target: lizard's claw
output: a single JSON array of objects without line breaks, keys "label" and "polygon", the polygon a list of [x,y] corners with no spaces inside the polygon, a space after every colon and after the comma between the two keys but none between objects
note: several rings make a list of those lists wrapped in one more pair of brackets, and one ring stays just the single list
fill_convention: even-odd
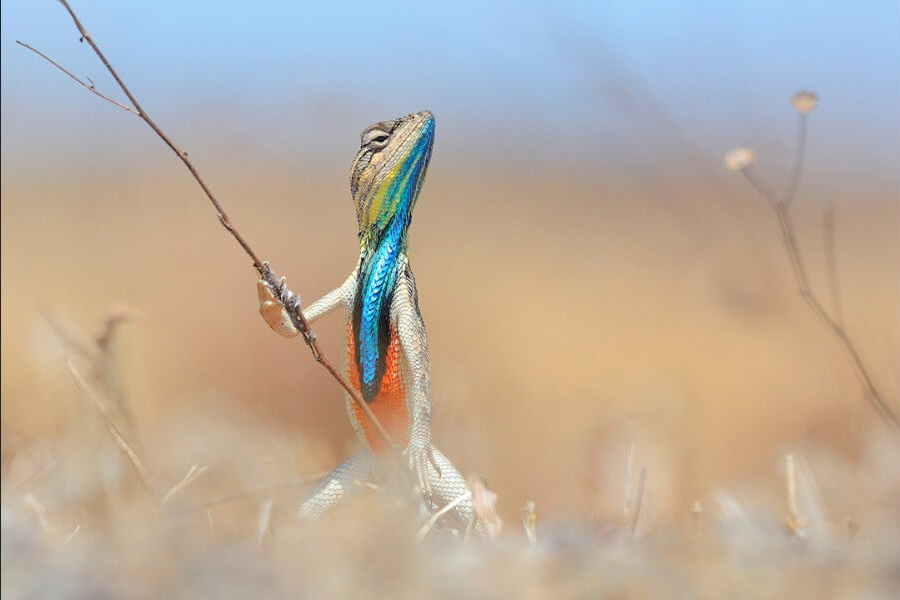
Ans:
[{"label": "lizard's claw", "polygon": [[259,279],[257,283],[258,296],[260,304],[259,308],[260,314],[272,330],[284,337],[294,337],[299,334],[299,330],[294,326],[289,310],[295,310],[300,301],[299,297],[287,290],[284,284],[284,278],[282,278],[277,289],[265,279]]}]

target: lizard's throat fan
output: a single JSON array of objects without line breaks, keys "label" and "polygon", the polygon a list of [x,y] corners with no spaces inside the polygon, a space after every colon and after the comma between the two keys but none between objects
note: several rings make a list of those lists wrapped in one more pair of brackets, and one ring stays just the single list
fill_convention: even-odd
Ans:
[{"label": "lizard's throat fan", "polygon": [[353,308],[352,325],[354,350],[353,360],[358,371],[362,396],[370,403],[378,396],[387,367],[388,349],[393,335],[390,324],[390,308],[393,294],[407,246],[407,233],[413,209],[424,181],[432,150],[434,134],[434,119],[430,112],[425,111],[395,120],[374,125],[363,131],[361,148],[351,168],[351,188],[356,205],[360,239],[360,259],[356,294]]}]

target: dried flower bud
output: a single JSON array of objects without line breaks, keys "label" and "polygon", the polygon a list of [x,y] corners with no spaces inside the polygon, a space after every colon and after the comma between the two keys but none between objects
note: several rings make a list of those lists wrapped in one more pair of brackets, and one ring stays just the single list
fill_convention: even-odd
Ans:
[{"label": "dried flower bud", "polygon": [[792,105],[801,115],[805,115],[813,110],[817,107],[818,101],[817,95],[815,93],[808,91],[798,91],[792,98]]},{"label": "dried flower bud", "polygon": [[479,523],[481,523],[488,537],[491,538],[498,536],[502,528],[503,523],[496,511],[497,494],[487,489],[485,479],[481,477],[469,477],[469,485],[472,495],[472,500]]},{"label": "dried flower bud", "polygon": [[725,165],[727,169],[734,171],[739,171],[745,169],[750,166],[755,162],[756,158],[754,151],[750,148],[742,147],[733,150],[727,153],[725,159]]},{"label": "dried flower bud", "polygon": [[536,536],[535,532],[536,526],[536,516],[535,503],[531,500],[527,500],[525,507],[522,521],[529,543],[536,543]]}]

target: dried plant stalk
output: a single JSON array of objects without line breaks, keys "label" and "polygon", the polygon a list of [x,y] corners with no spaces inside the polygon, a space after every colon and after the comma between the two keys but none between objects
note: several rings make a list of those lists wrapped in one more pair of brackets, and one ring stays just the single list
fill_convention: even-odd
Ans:
[{"label": "dried plant stalk", "polygon": [[802,172],[805,158],[808,113],[817,107],[818,98],[812,92],[800,91],[792,99],[792,103],[798,114],[797,140],[790,181],[785,191],[780,197],[770,190],[752,168],[756,156],[750,149],[742,148],[729,152],[725,159],[726,167],[731,170],[740,171],[765,200],[776,215],[793,274],[801,296],[815,316],[841,345],[847,355],[863,389],[865,396],[882,419],[895,430],[900,429],[900,417],[887,401],[876,385],[868,367],[844,324],[834,261],[833,216],[829,208],[826,214],[826,255],[835,315],[830,312],[812,288],[798,242],[790,210],[795,198]]},{"label": "dried plant stalk", "polygon": [[[252,261],[252,265],[264,281],[274,289],[282,289],[285,283],[277,278],[267,262],[260,260],[255,252],[234,226],[224,209],[189,158],[188,153],[175,144],[169,136],[152,120],[128,88],[84,27],[67,0],[59,0],[69,14],[80,34],[82,42],[86,41],[114,79],[121,90],[133,105],[129,107],[97,91],[93,84],[86,84],[48,56],[29,45],[17,40],[18,44],[35,53],[94,94],[118,107],[135,114],[145,122],[179,158],[201,188],[215,209],[218,220],[237,242]],[[400,449],[363,399],[359,392],[352,387],[325,356],[318,343],[315,335],[298,305],[291,307],[289,313],[294,326],[298,329],[316,361],[339,383],[374,426],[378,433],[397,454]]]}]

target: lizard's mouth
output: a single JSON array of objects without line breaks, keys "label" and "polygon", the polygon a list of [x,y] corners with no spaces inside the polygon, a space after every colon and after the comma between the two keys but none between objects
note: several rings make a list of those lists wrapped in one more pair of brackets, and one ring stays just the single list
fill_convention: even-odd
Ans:
[{"label": "lizard's mouth", "polygon": [[395,125],[394,130],[394,134],[398,137],[414,133],[421,134],[429,130],[433,133],[435,119],[433,113],[428,110],[423,110],[394,120]]}]

